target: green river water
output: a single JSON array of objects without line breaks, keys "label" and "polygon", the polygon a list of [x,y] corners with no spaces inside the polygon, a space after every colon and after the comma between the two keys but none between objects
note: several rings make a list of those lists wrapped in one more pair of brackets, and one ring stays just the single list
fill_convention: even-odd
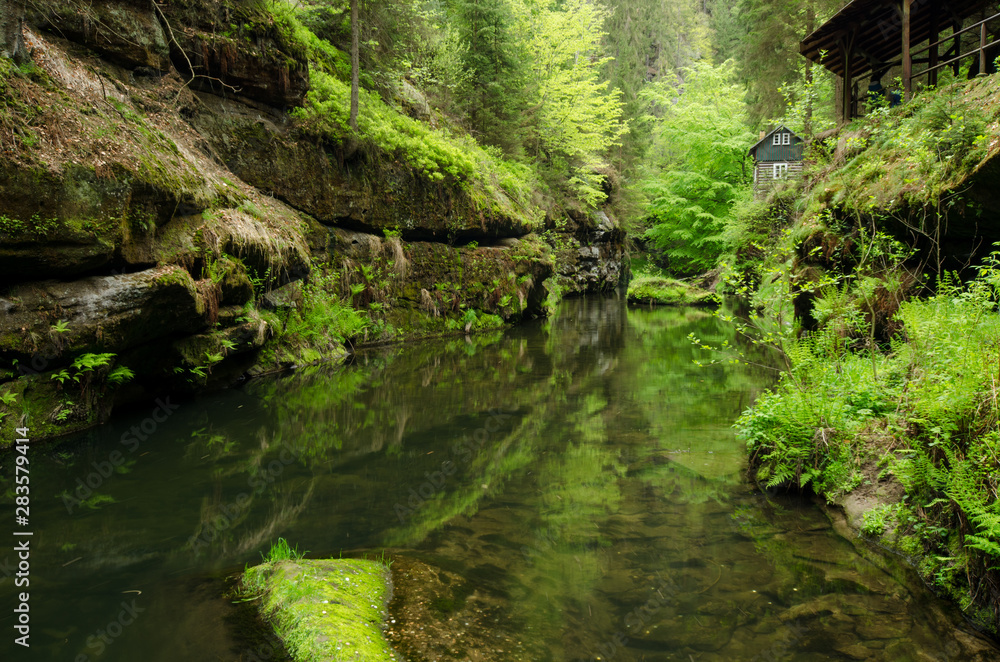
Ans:
[{"label": "green river water", "polygon": [[[359,353],[347,367],[320,367],[253,381],[242,387],[159,409],[152,402],[87,435],[31,449],[31,651],[15,646],[14,538],[0,550],[1,659],[150,662],[283,659],[269,652],[273,643],[227,595],[234,575],[281,536],[316,558],[383,553],[392,558],[397,596],[391,606],[390,637],[407,660],[659,661],[824,660],[962,660],[970,642],[989,647],[954,611],[891,561],[866,558],[834,531],[822,510],[802,498],[762,494],[745,480],[745,450],[729,426],[774,376],[743,366],[694,364],[709,357],[688,340],[689,333],[717,344],[730,335],[710,314],[694,309],[635,309],[611,298],[565,301],[556,317],[492,335],[442,339]],[[4,513],[14,514],[12,455],[3,458]]]}]

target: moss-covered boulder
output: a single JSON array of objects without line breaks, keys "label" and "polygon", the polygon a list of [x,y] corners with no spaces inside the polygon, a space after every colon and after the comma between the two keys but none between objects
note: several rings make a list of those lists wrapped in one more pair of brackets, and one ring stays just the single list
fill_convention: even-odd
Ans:
[{"label": "moss-covered boulder", "polygon": [[299,559],[269,562],[247,569],[242,578],[247,591],[258,596],[260,613],[274,628],[293,660],[304,662],[335,662],[343,660],[366,662],[388,662],[399,659],[385,638],[383,628],[392,591],[388,568],[380,562],[357,559],[320,560]]},{"label": "moss-covered boulder", "polygon": [[627,295],[628,301],[634,303],[653,305],[711,305],[715,303],[715,298],[712,293],[679,280],[665,277],[644,275],[636,278],[630,282]]},{"label": "moss-covered boulder", "polygon": [[552,272],[550,248],[539,237],[531,235],[490,246],[451,246],[438,242],[404,242],[397,236],[380,237],[376,235],[337,229],[331,232],[330,261],[339,271],[346,286],[341,295],[358,307],[367,307],[385,311],[386,320],[407,336],[424,336],[447,331],[472,330],[514,321],[544,314],[545,291],[543,284]]}]

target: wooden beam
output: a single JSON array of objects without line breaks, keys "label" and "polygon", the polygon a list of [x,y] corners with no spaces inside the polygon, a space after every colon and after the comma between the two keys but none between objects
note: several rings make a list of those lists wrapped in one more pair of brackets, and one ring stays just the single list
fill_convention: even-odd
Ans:
[{"label": "wooden beam", "polygon": [[[937,67],[939,55],[937,42],[939,39],[939,9],[936,2],[931,5],[930,10],[932,13],[931,17],[929,41],[935,45],[931,46],[928,58],[928,67]],[[938,70],[934,69],[928,73],[928,78],[927,82],[929,86],[936,87],[938,78]]]},{"label": "wooden beam", "polygon": [[986,71],[986,62],[985,51],[987,40],[987,29],[985,21],[981,26],[981,34],[979,56],[979,75],[985,75]]},{"label": "wooden beam", "polygon": [[911,79],[912,69],[912,61],[910,53],[911,11],[912,0],[902,0],[903,4],[902,29],[902,65],[903,69],[902,73],[904,88],[904,100],[909,101],[912,96],[912,83]]},{"label": "wooden beam", "polygon": [[[955,36],[954,47],[954,56],[957,58],[962,52],[961,48],[962,34],[958,34]],[[960,71],[960,63],[957,59],[953,65],[953,75],[957,77]],[[953,32],[959,32],[962,28],[961,21],[956,20],[953,24]]]}]

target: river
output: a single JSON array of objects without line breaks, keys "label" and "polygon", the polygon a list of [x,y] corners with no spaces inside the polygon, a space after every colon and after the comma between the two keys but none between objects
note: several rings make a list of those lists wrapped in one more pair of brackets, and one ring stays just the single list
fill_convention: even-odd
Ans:
[{"label": "river", "polygon": [[[835,533],[822,509],[800,498],[758,492],[745,478],[746,453],[729,426],[774,377],[765,369],[722,363],[698,366],[714,357],[689,341],[689,334],[717,345],[732,333],[705,310],[628,308],[617,298],[566,300],[555,317],[487,335],[440,339],[356,353],[349,365],[302,369],[187,402],[153,401],[99,429],[58,443],[31,448],[30,654],[13,644],[16,552],[0,552],[3,659],[154,662],[281,659],[231,595],[233,576],[281,536],[312,557],[388,555],[396,582],[389,637],[410,662],[426,660],[683,660],[962,660],[968,645],[989,646],[962,619],[895,562],[860,552]],[[5,512],[13,513],[13,455],[2,458]]]}]

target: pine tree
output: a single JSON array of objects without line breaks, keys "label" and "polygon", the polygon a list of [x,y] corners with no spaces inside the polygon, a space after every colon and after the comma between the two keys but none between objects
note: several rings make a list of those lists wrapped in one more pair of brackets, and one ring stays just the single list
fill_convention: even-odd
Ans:
[{"label": "pine tree", "polygon": [[[710,32],[706,14],[701,11],[701,0],[623,0],[608,3],[609,12],[605,24],[607,54],[613,59],[606,64],[604,74],[612,87],[621,90],[624,106],[625,119],[638,119],[645,111],[644,102],[640,100],[640,93],[648,83],[659,80],[666,75],[710,55]],[[632,130],[623,140],[615,160],[617,167],[626,172],[639,162],[649,141],[649,135],[643,132],[642,125],[634,122]]]},{"label": "pine tree", "polygon": [[513,36],[514,16],[509,0],[455,0],[453,10],[461,39],[468,46],[463,55],[467,77],[459,92],[472,129],[482,141],[500,147],[509,153],[517,153],[521,146],[521,137],[516,120],[522,106],[526,60],[522,45]]},{"label": "pine tree", "polygon": [[[741,76],[748,88],[749,119],[754,124],[783,115],[786,100],[780,88],[790,88],[798,79],[805,63],[799,52],[799,42],[811,31],[840,7],[843,0],[739,0],[738,17],[747,30],[740,49]],[[811,69],[806,76],[811,77]]]}]

